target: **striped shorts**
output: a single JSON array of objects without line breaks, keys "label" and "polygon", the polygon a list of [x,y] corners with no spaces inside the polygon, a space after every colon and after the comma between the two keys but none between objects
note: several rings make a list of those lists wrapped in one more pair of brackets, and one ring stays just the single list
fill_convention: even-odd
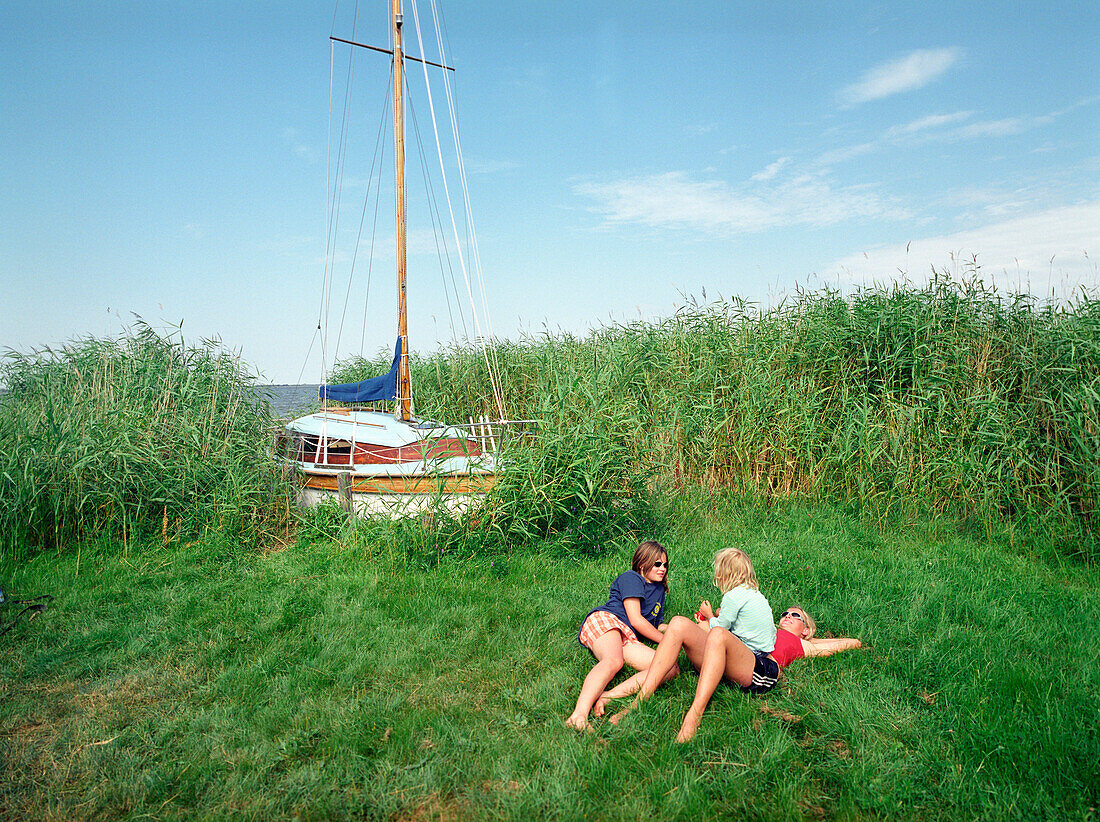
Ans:
[{"label": "striped shorts", "polygon": [[609,631],[616,630],[622,634],[624,646],[640,641],[632,629],[620,619],[608,611],[596,610],[587,617],[582,626],[579,638],[582,645],[589,648],[594,641]]},{"label": "striped shorts", "polygon": [[776,685],[779,675],[780,668],[777,661],[764,652],[753,650],[755,661],[751,684],[747,686],[742,686],[742,691],[756,694],[769,692]]}]

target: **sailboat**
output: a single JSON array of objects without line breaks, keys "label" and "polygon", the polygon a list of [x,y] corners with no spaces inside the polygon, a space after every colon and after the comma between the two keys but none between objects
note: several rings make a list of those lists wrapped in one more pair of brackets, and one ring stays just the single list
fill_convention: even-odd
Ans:
[{"label": "sailboat", "polygon": [[[324,402],[321,410],[289,422],[283,433],[283,454],[295,465],[300,479],[299,501],[307,507],[334,498],[348,511],[363,514],[403,515],[414,514],[440,504],[451,511],[463,511],[492,488],[501,467],[496,450],[507,431],[526,428],[525,421],[505,421],[503,406],[498,397],[499,420],[491,422],[485,417],[468,425],[447,425],[413,416],[406,301],[406,199],[404,131],[405,61],[411,60],[449,70],[447,66],[405,55],[402,36],[403,18],[401,0],[392,0],[392,51],[332,36],[333,41],[392,54],[394,91],[393,103],[397,261],[397,339],[389,372],[357,383],[320,386],[319,395]],[[363,403],[394,403],[393,411],[363,407]]]}]

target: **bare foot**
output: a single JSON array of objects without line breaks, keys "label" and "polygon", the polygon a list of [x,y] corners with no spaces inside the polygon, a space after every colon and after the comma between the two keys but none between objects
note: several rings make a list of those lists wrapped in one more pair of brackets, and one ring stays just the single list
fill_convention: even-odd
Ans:
[{"label": "bare foot", "polygon": [[588,731],[592,729],[587,721],[587,717],[578,717],[574,715],[570,715],[565,722],[567,727],[571,727],[579,731]]},{"label": "bare foot", "polygon": [[685,716],[680,730],[676,739],[677,743],[684,743],[692,739],[696,733],[701,720],[701,715],[695,713],[694,709],[689,709]]},{"label": "bare foot", "polygon": [[602,695],[596,701],[593,710],[593,714],[598,717],[602,717],[605,713],[607,705],[609,701],[609,697]]},{"label": "bare foot", "polygon": [[609,722],[613,725],[617,726],[622,719],[636,706],[636,700],[610,717]]}]

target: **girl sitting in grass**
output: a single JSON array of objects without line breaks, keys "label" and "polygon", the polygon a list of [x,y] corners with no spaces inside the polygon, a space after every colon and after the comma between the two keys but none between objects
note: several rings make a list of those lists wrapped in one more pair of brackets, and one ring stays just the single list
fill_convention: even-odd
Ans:
[{"label": "girl sitting in grass", "polygon": [[[621,574],[612,582],[607,603],[592,610],[584,619],[579,635],[579,642],[590,650],[597,661],[585,679],[572,714],[565,720],[568,726],[581,730],[588,729],[588,715],[597,699],[625,663],[639,671],[623,684],[630,683],[631,692],[639,687],[640,681],[653,659],[654,650],[641,643],[638,635],[653,642],[660,642],[665,628],[662,617],[667,589],[668,557],[665,548],[657,541],[646,541],[639,545],[633,556],[632,569]],[[673,664],[665,667],[665,674],[660,681],[677,675],[678,669],[673,658]]]},{"label": "girl sitting in grass", "polygon": [[[750,691],[756,663],[755,655],[749,656],[747,647],[733,634],[719,630],[709,630],[709,624],[701,619],[704,602],[697,617],[699,624],[693,624],[684,617],[674,617],[650,665],[649,673],[658,685],[669,678],[660,679],[660,671],[671,657],[674,668],[677,653],[676,639],[687,631],[692,640],[683,644],[700,673],[695,698],[683,721],[677,740],[683,743],[694,736],[703,712],[719,682],[724,678],[742,686],[743,690]],[[860,639],[843,637],[838,638],[814,639],[816,624],[805,608],[795,605],[787,608],[780,616],[774,651],[769,655],[781,669],[797,658],[824,657],[845,650],[862,648]],[[607,699],[625,696],[631,692],[620,687],[601,695],[597,713],[601,713]],[[652,693],[656,686],[649,688],[643,681],[639,699]],[[698,632],[703,638],[701,655],[693,652],[700,644],[692,632]],[[628,711],[624,711],[612,718],[615,723]]]},{"label": "girl sitting in grass", "polygon": [[[764,692],[774,686],[779,673],[778,664],[769,655],[775,646],[776,630],[768,602],[760,592],[752,562],[745,552],[736,548],[726,548],[717,553],[714,560],[714,583],[724,595],[718,613],[714,612],[709,601],[704,601],[696,614],[696,624],[684,617],[674,617],[659,644],[634,702],[610,720],[615,724],[635,705],[652,694],[658,686],[677,674],[676,661],[681,647],[685,648],[692,664],[701,669],[706,657],[706,649],[712,642],[710,634],[720,634],[739,639],[740,646],[749,654],[748,682],[742,684],[752,692]],[[639,687],[630,679],[614,689],[600,696],[597,703],[596,715],[602,715],[608,699],[626,695]]]}]

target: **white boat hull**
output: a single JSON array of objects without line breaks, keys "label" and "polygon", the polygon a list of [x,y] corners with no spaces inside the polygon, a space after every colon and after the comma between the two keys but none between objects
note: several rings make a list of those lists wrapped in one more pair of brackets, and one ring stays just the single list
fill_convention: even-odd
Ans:
[{"label": "white boat hull", "polygon": [[366,518],[391,518],[414,517],[426,513],[443,511],[452,516],[466,515],[484,499],[484,493],[473,494],[453,493],[440,495],[436,494],[398,493],[353,493],[349,496],[344,496],[338,491],[301,486],[298,495],[298,504],[305,508],[326,504],[338,504],[350,514]]},{"label": "white boat hull", "polygon": [[497,467],[494,455],[484,452],[478,439],[470,430],[426,421],[405,422],[381,412],[352,409],[327,409],[286,424],[284,452],[297,469],[301,483],[298,502],[307,508],[334,499],[349,512],[366,516],[411,516],[441,508],[453,514],[464,513],[482,499],[495,482]]}]

